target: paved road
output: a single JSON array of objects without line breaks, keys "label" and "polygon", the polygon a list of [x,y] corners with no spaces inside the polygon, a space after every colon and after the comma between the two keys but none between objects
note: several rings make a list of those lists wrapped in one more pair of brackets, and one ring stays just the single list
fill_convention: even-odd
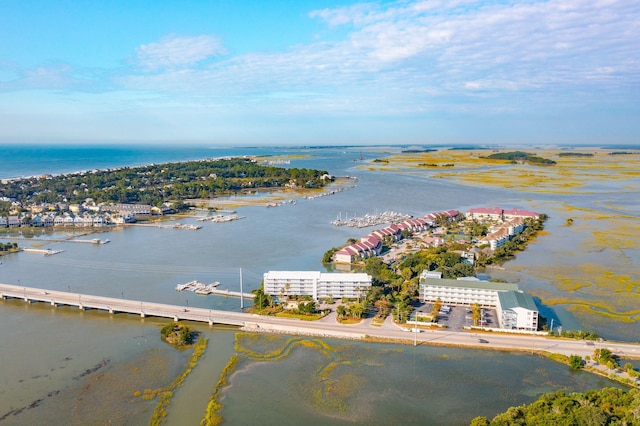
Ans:
[{"label": "paved road", "polygon": [[375,338],[410,341],[422,344],[431,344],[527,351],[545,351],[567,355],[591,356],[596,348],[606,348],[622,358],[640,358],[640,343],[604,342],[589,342],[540,336],[493,333],[476,333],[453,330],[425,330],[419,333],[405,331],[405,327],[396,326],[389,317],[382,326],[372,326],[370,320],[365,319],[359,324],[344,325],[337,322],[335,312],[319,321],[304,321],[293,319],[262,316],[245,313],[213,310],[122,299],[10,285],[0,283],[0,294],[26,300],[69,305],[77,307],[99,309],[115,313],[120,312],[127,312],[144,316],[159,316],[173,319],[237,325],[243,325],[250,330],[283,332],[342,338],[361,339],[367,336]]}]

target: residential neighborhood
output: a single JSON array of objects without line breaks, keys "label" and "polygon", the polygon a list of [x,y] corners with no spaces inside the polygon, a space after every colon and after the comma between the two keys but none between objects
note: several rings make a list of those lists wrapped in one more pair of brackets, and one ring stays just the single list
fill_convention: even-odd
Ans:
[{"label": "residential neighborhood", "polygon": [[333,258],[334,263],[352,264],[384,254],[387,261],[395,257],[391,254],[383,252],[384,246],[393,247],[404,239],[412,240],[414,248],[421,247],[439,247],[448,242],[446,238],[446,225],[462,221],[461,227],[468,226],[480,226],[484,235],[472,236],[468,239],[459,239],[454,241],[462,243],[469,243],[473,248],[461,251],[460,255],[474,265],[476,255],[481,247],[487,247],[496,250],[525,229],[527,219],[538,219],[541,215],[527,210],[497,208],[474,208],[467,211],[464,215],[456,210],[430,213],[418,218],[405,220],[374,231],[341,248],[334,253]]},{"label": "residential neighborhood", "polygon": [[165,203],[160,206],[155,206],[140,204],[117,204],[95,203],[91,198],[80,204],[73,204],[61,203],[51,204],[47,203],[24,206],[15,200],[4,199],[0,201],[11,202],[11,214],[6,216],[0,214],[0,228],[39,227],[99,227],[132,223],[140,219],[174,213],[170,203]]}]

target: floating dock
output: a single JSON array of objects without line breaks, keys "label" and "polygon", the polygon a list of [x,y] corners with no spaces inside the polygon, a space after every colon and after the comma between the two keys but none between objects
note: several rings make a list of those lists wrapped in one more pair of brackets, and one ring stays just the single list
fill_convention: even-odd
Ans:
[{"label": "floating dock", "polygon": [[88,240],[82,239],[70,239],[65,241],[68,242],[85,243],[98,244],[106,244],[110,242],[109,238],[105,240],[100,240],[99,238],[95,238],[93,239]]},{"label": "floating dock", "polygon": [[66,250],[61,250],[41,249],[32,249],[26,248],[28,249],[23,249],[24,252],[41,254],[45,256],[48,256],[58,254],[63,252]]},{"label": "floating dock", "polygon": [[235,214],[226,216],[225,216],[221,214],[218,215],[210,216],[199,218],[198,221],[209,221],[215,223],[223,223],[246,218],[246,216],[239,216]]},{"label": "floating dock", "polygon": [[180,284],[175,287],[176,291],[191,291],[197,294],[206,295],[213,293],[220,284],[219,282],[214,282],[209,284],[205,284],[195,280],[189,282],[184,284]]},{"label": "floating dock", "polygon": [[210,284],[205,284],[196,280],[194,280],[187,283],[177,285],[175,289],[180,292],[185,291],[191,291],[197,294],[204,295],[208,295],[212,294],[217,295],[237,297],[253,298],[255,294],[249,293],[242,293],[225,289],[218,289],[220,283],[216,281]]}]

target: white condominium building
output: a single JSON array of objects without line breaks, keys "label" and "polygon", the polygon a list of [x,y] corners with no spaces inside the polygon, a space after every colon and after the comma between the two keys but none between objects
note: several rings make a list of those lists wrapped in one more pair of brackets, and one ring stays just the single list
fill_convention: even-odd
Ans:
[{"label": "white condominium building", "polygon": [[464,279],[455,280],[434,278],[433,272],[423,271],[420,277],[420,297],[423,302],[434,302],[438,300],[445,304],[460,305],[470,305],[476,303],[483,306],[496,308],[500,328],[536,331],[538,327],[538,310],[532,297],[518,289],[516,284]]},{"label": "white condominium building", "polygon": [[372,277],[364,273],[323,273],[316,271],[269,271],[263,275],[264,292],[272,296],[310,296],[316,301],[322,298],[355,298],[366,295],[372,284]]},{"label": "white condominium building", "polygon": [[515,329],[536,331],[538,327],[538,310],[532,297],[524,292],[519,291],[499,292],[499,303],[497,307],[498,318],[502,328],[509,329]]},{"label": "white condominium building", "polygon": [[485,306],[495,307],[498,303],[498,293],[506,291],[517,291],[519,287],[515,284],[473,280],[460,280],[448,279],[428,278],[426,273],[429,271],[424,271],[420,277],[420,295],[423,302],[433,302],[439,300],[446,304],[463,305],[469,305],[475,303]]}]

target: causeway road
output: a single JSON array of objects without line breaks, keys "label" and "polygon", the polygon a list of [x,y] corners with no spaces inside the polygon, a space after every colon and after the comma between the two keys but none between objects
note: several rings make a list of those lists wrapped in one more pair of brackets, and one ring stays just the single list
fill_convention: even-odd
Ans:
[{"label": "causeway road", "polygon": [[9,298],[22,300],[26,303],[45,303],[54,306],[66,305],[83,309],[97,309],[109,314],[128,313],[143,317],[150,316],[165,317],[176,321],[183,320],[206,322],[210,324],[221,324],[236,325],[248,331],[265,332],[273,332],[359,340],[368,338],[419,344],[453,346],[528,352],[543,351],[568,355],[592,356],[595,348],[606,348],[621,358],[629,358],[640,359],[640,344],[632,342],[590,341],[567,339],[535,335],[527,335],[493,332],[475,332],[447,329],[422,329],[418,332],[411,331],[407,325],[399,326],[393,323],[389,317],[381,326],[371,326],[371,319],[366,319],[358,324],[342,324],[337,321],[335,311],[318,321],[306,321],[295,319],[264,316],[241,312],[234,312],[156,303],[137,300],[131,300],[4,284],[0,284],[0,295],[2,299]]}]

